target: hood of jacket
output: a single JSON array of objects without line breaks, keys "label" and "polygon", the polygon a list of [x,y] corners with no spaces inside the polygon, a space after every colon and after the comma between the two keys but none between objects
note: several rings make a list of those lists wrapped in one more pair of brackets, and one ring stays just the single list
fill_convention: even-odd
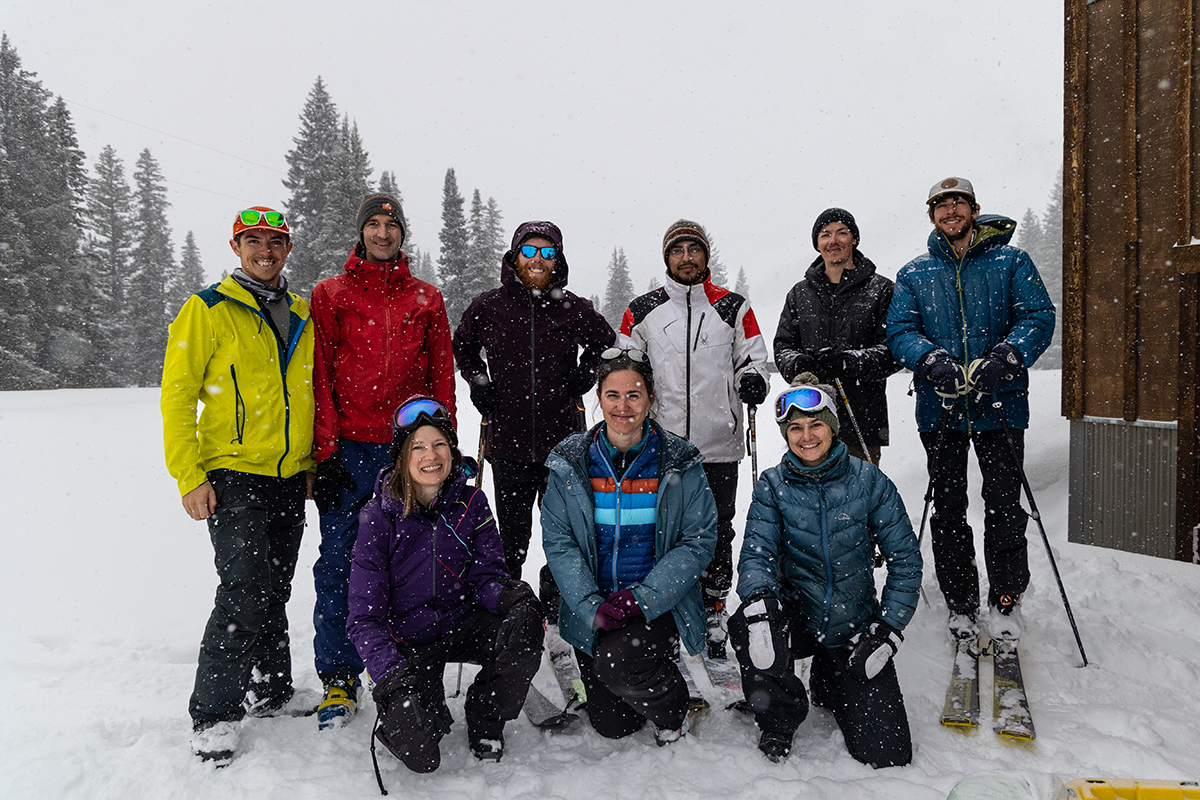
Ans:
[{"label": "hood of jacket", "polygon": [[356,244],[343,267],[344,272],[360,282],[367,283],[377,281],[385,286],[403,287],[404,283],[412,278],[407,254],[401,251],[396,260],[387,262],[373,262],[365,259],[365,251],[361,244]]},{"label": "hood of jacket", "polygon": [[[568,281],[569,269],[565,256],[560,250],[556,259],[552,280],[543,296],[553,299],[562,299],[563,293]],[[510,290],[517,289],[526,293],[531,292],[521,281],[515,267],[516,250],[508,250],[501,259],[501,285]]]},{"label": "hood of jacket", "polygon": [[[965,260],[969,256],[976,255],[992,247],[1008,244],[1014,234],[1017,223],[1012,219],[998,214],[981,214],[974,222],[975,231],[972,242],[961,260]],[[930,254],[952,264],[956,264],[960,261],[949,242],[941,232],[934,228],[928,236],[927,243]]]}]

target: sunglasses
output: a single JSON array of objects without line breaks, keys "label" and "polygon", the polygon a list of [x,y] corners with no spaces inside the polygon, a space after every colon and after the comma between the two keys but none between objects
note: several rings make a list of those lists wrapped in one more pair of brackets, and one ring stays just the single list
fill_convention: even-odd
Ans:
[{"label": "sunglasses", "polygon": [[556,256],[557,252],[557,248],[552,246],[538,247],[531,245],[521,245],[520,250],[521,254],[526,258],[532,259],[539,253],[544,260],[553,260]]},{"label": "sunglasses", "polygon": [[612,347],[603,351],[600,355],[601,359],[606,360],[613,360],[625,355],[631,360],[640,363],[644,363],[648,361],[648,357],[644,351],[634,348],[624,349],[616,347]]},{"label": "sunglasses", "polygon": [[410,400],[401,405],[394,414],[394,428],[398,429],[412,426],[423,415],[433,419],[450,419],[450,414],[445,405],[431,397],[419,397]]},{"label": "sunglasses", "polygon": [[811,414],[826,409],[835,414],[836,410],[831,399],[823,392],[811,386],[804,386],[791,389],[781,394],[776,401],[776,421],[780,423],[787,421],[791,411],[796,410]]},{"label": "sunglasses", "polygon": [[245,225],[250,226],[258,225],[260,221],[273,228],[286,229],[287,225],[286,219],[283,213],[274,211],[267,212],[263,212],[253,209],[247,209],[239,212],[240,221]]}]

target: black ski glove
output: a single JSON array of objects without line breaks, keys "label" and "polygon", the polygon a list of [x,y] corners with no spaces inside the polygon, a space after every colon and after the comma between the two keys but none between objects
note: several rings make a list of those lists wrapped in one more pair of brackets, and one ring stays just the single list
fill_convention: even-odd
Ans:
[{"label": "black ski glove", "polygon": [[481,384],[472,382],[469,389],[471,402],[483,417],[488,417],[494,410],[498,401],[498,393],[494,384],[490,382]]},{"label": "black ski glove", "polygon": [[1021,369],[1023,360],[1019,351],[1008,342],[1001,342],[994,347],[987,357],[972,362],[967,373],[967,382],[970,390],[984,394],[991,394],[997,391],[1004,382],[1014,379]]},{"label": "black ski glove", "polygon": [[845,360],[843,351],[829,347],[820,349],[816,355],[815,372],[822,382],[832,383],[836,379],[842,377],[845,371]]},{"label": "black ski glove", "polygon": [[853,645],[847,664],[850,675],[860,682],[865,683],[876,677],[881,672],[897,651],[899,643],[904,640],[901,633],[882,621],[872,621],[863,633],[857,635],[852,639]]},{"label": "black ski glove", "polygon": [[313,499],[321,514],[325,514],[329,510],[336,510],[340,508],[340,501],[339,496],[342,489],[352,492],[358,489],[357,482],[344,465],[337,451],[333,455],[318,464],[313,485]]},{"label": "black ski glove", "polygon": [[531,587],[526,582],[508,579],[497,601],[497,613],[502,619],[497,635],[497,668],[500,673],[507,673],[520,664],[524,658],[534,655],[540,655],[544,632],[542,607]]},{"label": "black ski glove", "polygon": [[762,404],[766,399],[768,392],[767,382],[756,372],[750,371],[743,374],[738,384],[737,393],[741,402],[749,406],[757,406]]},{"label": "black ski glove", "polygon": [[592,388],[595,383],[595,372],[593,369],[580,364],[568,375],[565,384],[568,396],[575,398],[583,396]]},{"label": "black ski glove", "polygon": [[789,624],[780,602],[774,595],[768,592],[761,592],[749,598],[729,619],[729,636],[739,663],[775,677],[782,677],[791,662],[789,644]]},{"label": "black ski glove", "polygon": [[923,371],[923,377],[932,383],[937,394],[944,398],[956,398],[968,392],[967,377],[962,365],[957,362],[943,348],[937,348],[923,357],[920,366]]}]

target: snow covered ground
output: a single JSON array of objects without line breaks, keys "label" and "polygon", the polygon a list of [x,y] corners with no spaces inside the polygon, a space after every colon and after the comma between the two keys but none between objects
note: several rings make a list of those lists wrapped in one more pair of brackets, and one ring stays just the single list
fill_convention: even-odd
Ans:
[{"label": "snow covered ground", "polygon": [[[318,733],[313,718],[249,720],[237,760],[223,771],[201,764],[190,754],[187,709],[199,639],[216,581],[206,527],[187,519],[163,463],[156,389],[0,393],[0,500],[4,561],[0,605],[9,613],[0,665],[8,722],[0,727],[0,798],[317,798],[378,796],[368,750],[372,703],[343,731]],[[458,722],[443,744],[443,767],[433,775],[416,776],[382,752],[384,779],[393,796],[408,798],[765,798],[944,798],[960,777],[982,770],[1015,770],[1060,776],[1178,780],[1200,777],[1197,687],[1200,675],[1200,570],[1196,566],[1066,543],[1068,424],[1058,415],[1059,372],[1036,372],[1034,420],[1027,441],[1027,468],[1092,666],[1083,669],[1036,526],[1029,527],[1033,583],[1025,604],[1024,669],[1039,736],[1032,746],[1000,741],[986,728],[966,735],[937,723],[951,660],[944,632],[945,609],[927,561],[925,584],[932,607],[921,606],[897,658],[916,749],[912,766],[875,771],[852,760],[829,713],[815,710],[797,734],[792,758],[778,766],[759,756],[754,727],[728,713],[712,710],[678,746],[656,748],[647,732],[613,743],[586,730],[570,736],[541,733],[522,719],[508,725],[506,755],[498,764],[480,764],[468,753],[460,699],[450,702]],[[899,486],[915,527],[920,519],[926,475],[904,374],[890,381],[893,445],[884,451],[883,467]],[[316,515],[312,505],[290,608],[296,685],[313,690],[311,565],[317,552]],[[759,467],[777,462],[784,444],[768,418],[759,429]],[[478,418],[470,407],[461,410],[464,449],[473,450]],[[744,462],[738,511],[744,512],[750,491],[749,461]],[[555,690],[545,671],[536,679],[549,695]],[[973,501],[973,525],[981,531],[979,502]],[[531,557],[530,571],[541,563],[540,550]]]}]

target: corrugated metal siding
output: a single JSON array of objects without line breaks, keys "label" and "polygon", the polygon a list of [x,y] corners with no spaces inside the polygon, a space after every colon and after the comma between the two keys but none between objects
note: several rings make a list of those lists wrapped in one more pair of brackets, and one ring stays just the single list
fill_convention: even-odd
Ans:
[{"label": "corrugated metal siding", "polygon": [[1174,559],[1177,435],[1174,423],[1129,422],[1085,417],[1070,421],[1069,541]]}]

